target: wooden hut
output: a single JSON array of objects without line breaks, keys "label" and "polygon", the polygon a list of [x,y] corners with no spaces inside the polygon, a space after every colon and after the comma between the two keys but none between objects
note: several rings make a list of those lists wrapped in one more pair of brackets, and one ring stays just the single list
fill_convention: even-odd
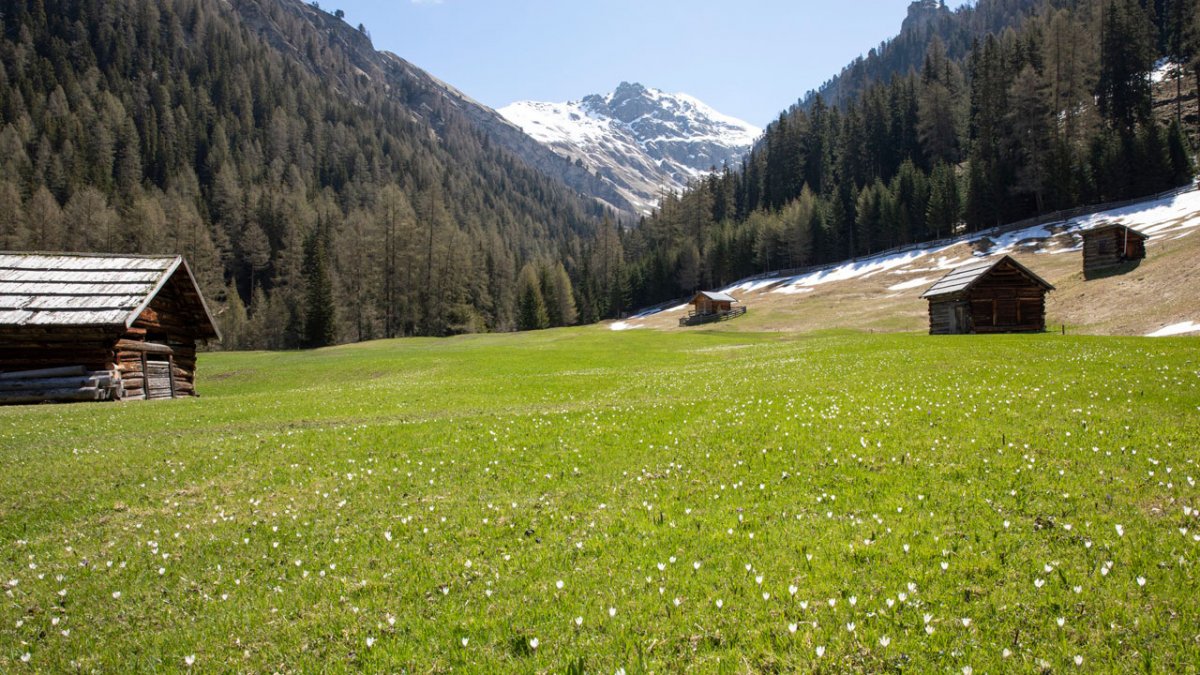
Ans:
[{"label": "wooden hut", "polygon": [[179,256],[144,256],[54,253],[0,253],[0,403],[23,403],[45,401],[173,398],[195,395],[196,348],[199,341],[220,340],[220,334],[186,262]]},{"label": "wooden hut", "polygon": [[1083,242],[1083,267],[1085,278],[1089,278],[1101,271],[1115,267],[1127,262],[1144,259],[1146,254],[1145,243],[1149,236],[1118,223],[1109,223],[1082,232]]},{"label": "wooden hut", "polygon": [[997,260],[978,262],[955,269],[938,281],[921,296],[929,300],[930,334],[951,334],[1043,331],[1045,327],[1045,293],[1055,288],[1009,256],[1005,255]]},{"label": "wooden hut", "polygon": [[726,293],[713,291],[699,291],[689,303],[692,307],[688,315],[680,319],[681,326],[705,323],[730,319],[745,313],[747,308],[740,305],[735,307],[739,300]]}]

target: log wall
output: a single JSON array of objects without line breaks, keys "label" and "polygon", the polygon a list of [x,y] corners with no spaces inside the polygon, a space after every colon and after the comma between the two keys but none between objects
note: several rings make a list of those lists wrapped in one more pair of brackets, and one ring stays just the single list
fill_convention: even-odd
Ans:
[{"label": "log wall", "polygon": [[195,386],[196,358],[195,320],[187,310],[190,300],[177,284],[167,284],[155,297],[117,344],[118,367],[121,372],[127,398],[142,399],[170,398],[196,395]]},{"label": "log wall", "polygon": [[[969,326],[964,325],[967,317],[966,309],[969,304],[963,299],[957,298],[942,300],[930,300],[929,305],[930,327],[930,334],[960,334],[970,332]],[[956,313],[962,314],[962,320],[956,320]]]},{"label": "log wall", "polygon": [[975,284],[969,292],[970,313],[973,331],[977,333],[1041,331],[1045,329],[1045,289],[1014,267],[1007,265],[999,265]]},{"label": "log wall", "polygon": [[1083,236],[1083,265],[1085,276],[1093,272],[1117,266],[1126,261],[1143,259],[1146,255],[1144,239],[1140,236],[1128,234],[1121,228],[1107,228],[1086,232]]}]

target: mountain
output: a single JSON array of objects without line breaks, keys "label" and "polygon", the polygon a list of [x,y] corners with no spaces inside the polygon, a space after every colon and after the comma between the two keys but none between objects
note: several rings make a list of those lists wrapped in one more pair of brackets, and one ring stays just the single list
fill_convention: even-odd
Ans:
[{"label": "mountain", "polygon": [[448,124],[466,122],[487,138],[487,142],[503,148],[537,171],[587,197],[591,197],[620,212],[630,212],[634,208],[611,184],[533,139],[495,110],[473,99],[461,91],[390,51],[376,50],[364,30],[353,30],[335,15],[297,0],[277,0],[284,9],[322,33],[351,62],[349,71],[337,63],[327,65],[311,58],[308,52],[273,29],[270,21],[265,21],[257,0],[239,0],[235,5],[243,9],[245,19],[279,49],[290,52],[293,58],[306,62],[322,77],[336,84],[342,91],[353,91],[353,86],[347,79],[364,77],[383,86],[387,93],[404,104],[414,116],[442,131]]},{"label": "mountain", "polygon": [[520,101],[500,109],[501,114],[528,134],[570,161],[599,176],[644,215],[657,207],[663,191],[681,191],[692,181],[726,165],[736,168],[762,130],[741,120],[720,113],[687,94],[671,94],[639,84],[623,82],[611,93],[589,95],[580,100],[563,103]]},{"label": "mountain", "polygon": [[[0,249],[185,254],[219,317],[228,347],[292,348],[332,334],[337,341],[515,328],[519,275],[527,264],[544,271],[545,290],[566,306],[563,279],[587,289],[576,294],[583,321],[608,313],[621,294],[609,293],[616,264],[600,263],[593,245],[602,240],[604,256],[620,255],[611,232],[601,227],[606,209],[590,198],[608,185],[529,138],[502,117],[395,55],[375,51],[364,29],[300,0],[9,0],[0,13]],[[314,325],[313,318],[332,318],[336,327]],[[601,280],[588,270],[605,270]]]}]

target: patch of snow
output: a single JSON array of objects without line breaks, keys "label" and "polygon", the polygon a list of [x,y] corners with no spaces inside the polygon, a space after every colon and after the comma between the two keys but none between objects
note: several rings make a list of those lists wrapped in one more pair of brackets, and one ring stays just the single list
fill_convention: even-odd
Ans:
[{"label": "patch of snow", "polygon": [[811,287],[783,286],[771,290],[771,292],[789,295],[795,295],[809,293],[813,292],[815,289]]},{"label": "patch of snow", "polygon": [[1195,217],[1200,210],[1200,191],[1193,190],[1182,194],[1153,201],[1142,202],[1129,206],[1079,218],[1070,223],[1076,227],[1087,229],[1111,222],[1118,222],[1149,235],[1153,235],[1177,229],[1186,229],[1200,226],[1200,218]]},{"label": "patch of snow", "polygon": [[643,326],[635,325],[629,323],[625,321],[616,321],[609,326],[612,331],[623,331],[643,328]]},{"label": "patch of snow", "polygon": [[907,290],[924,286],[933,282],[935,280],[930,278],[920,277],[909,281],[901,282],[889,287],[887,290],[892,291],[900,291]]},{"label": "patch of snow", "polygon": [[1151,83],[1158,84],[1176,77],[1176,71],[1183,67],[1179,64],[1174,62],[1167,58],[1162,58],[1156,62],[1153,70],[1150,75]]},{"label": "patch of snow", "polygon": [[1200,323],[1189,321],[1183,322],[1166,326],[1154,332],[1147,334],[1147,337],[1162,337],[1194,333],[1200,332]]}]

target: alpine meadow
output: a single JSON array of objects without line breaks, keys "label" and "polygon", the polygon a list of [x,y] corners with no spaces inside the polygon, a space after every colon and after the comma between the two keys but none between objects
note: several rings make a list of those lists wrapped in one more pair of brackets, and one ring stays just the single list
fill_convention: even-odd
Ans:
[{"label": "alpine meadow", "polygon": [[0,409],[5,600],[0,631],[4,670],[399,671],[825,671],[1189,671],[1197,661],[1199,510],[1195,444],[1200,435],[1200,373],[1193,339],[984,336],[959,337],[630,332],[573,329],[511,335],[375,342],[300,353],[227,353],[205,359],[203,398],[170,402]]},{"label": "alpine meadow", "polygon": [[[534,0],[342,0],[345,7],[298,0],[7,0],[0,4],[0,632],[0,673],[1165,673],[1200,673],[1200,17],[1197,0],[865,0],[837,11],[809,2],[545,3]],[[898,31],[821,83],[804,63],[850,36],[871,35],[877,11]],[[762,55],[793,17],[798,3],[828,37],[787,43],[787,63]],[[779,106],[749,122],[727,114],[751,85],[780,95]],[[457,81],[464,64],[513,94],[505,106]],[[672,82],[672,72],[721,85],[702,99]],[[531,72],[511,65],[542,54]]]}]

